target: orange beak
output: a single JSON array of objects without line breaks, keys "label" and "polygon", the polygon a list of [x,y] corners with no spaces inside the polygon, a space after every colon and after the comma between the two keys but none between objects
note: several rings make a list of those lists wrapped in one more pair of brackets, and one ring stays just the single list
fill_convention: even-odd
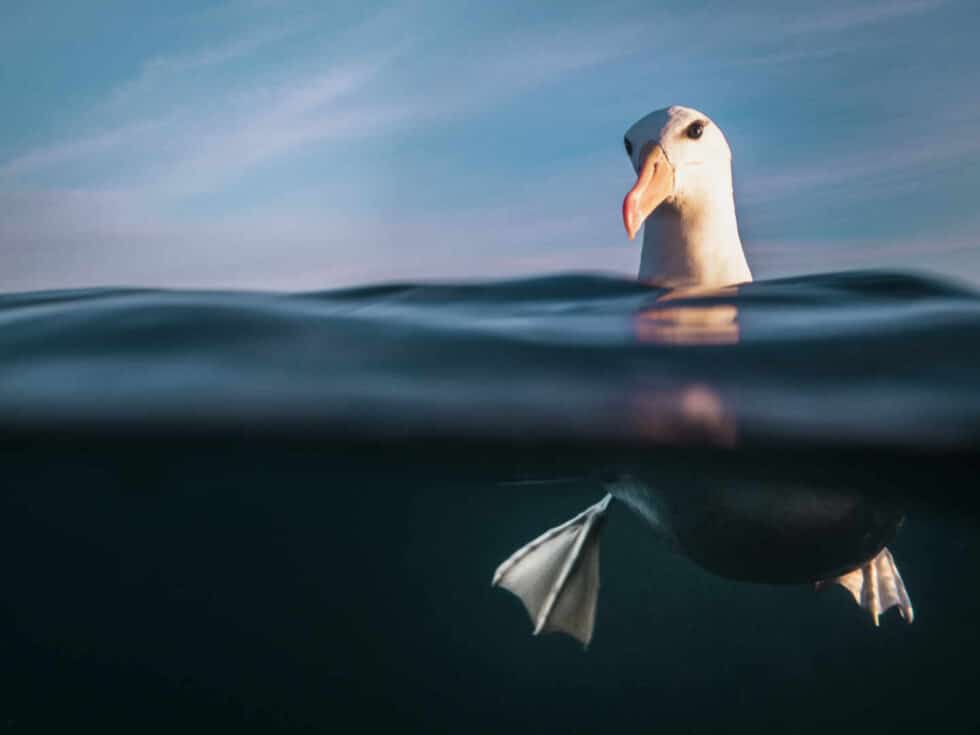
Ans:
[{"label": "orange beak", "polygon": [[625,198],[623,204],[623,222],[630,239],[634,239],[637,233],[649,215],[673,192],[674,180],[673,168],[660,145],[656,144],[647,150],[636,182]]}]

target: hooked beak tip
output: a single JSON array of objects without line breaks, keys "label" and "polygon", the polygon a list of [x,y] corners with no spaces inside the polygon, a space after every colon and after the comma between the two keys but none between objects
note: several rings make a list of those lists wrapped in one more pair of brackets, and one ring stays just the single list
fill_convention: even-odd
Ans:
[{"label": "hooked beak tip", "polygon": [[632,200],[631,192],[624,200],[623,205],[623,220],[625,229],[630,240],[634,240],[638,229],[635,225],[637,216],[635,204]]}]

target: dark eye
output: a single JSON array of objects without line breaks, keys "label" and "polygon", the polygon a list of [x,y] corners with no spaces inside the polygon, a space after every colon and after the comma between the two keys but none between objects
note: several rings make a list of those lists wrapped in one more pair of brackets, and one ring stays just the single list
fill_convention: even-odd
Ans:
[{"label": "dark eye", "polygon": [[624,139],[624,145],[628,156],[632,157],[633,148],[631,143],[629,139]]},{"label": "dark eye", "polygon": [[692,139],[698,139],[703,135],[704,125],[701,121],[696,121],[689,125],[686,131],[687,136]]}]

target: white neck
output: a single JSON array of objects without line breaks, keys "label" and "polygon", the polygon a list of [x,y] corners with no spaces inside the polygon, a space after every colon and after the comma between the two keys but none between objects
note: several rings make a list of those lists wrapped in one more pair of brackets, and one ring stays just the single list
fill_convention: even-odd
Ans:
[{"label": "white neck", "polygon": [[669,287],[688,286],[719,287],[752,280],[738,231],[732,187],[730,165],[726,162],[725,168],[717,167],[712,172],[699,166],[688,172],[681,172],[677,179],[679,193],[661,204],[646,221],[639,276],[641,280]]}]

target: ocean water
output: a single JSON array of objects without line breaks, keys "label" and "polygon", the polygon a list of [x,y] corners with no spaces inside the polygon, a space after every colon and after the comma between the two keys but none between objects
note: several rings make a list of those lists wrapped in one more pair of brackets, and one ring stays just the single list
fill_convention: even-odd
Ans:
[{"label": "ocean water", "polygon": [[[98,290],[0,295],[0,544],[3,593],[0,621],[0,730],[18,732],[322,731],[383,726],[401,731],[684,732],[970,731],[980,724],[973,697],[979,642],[977,455],[980,444],[980,297],[968,289],[908,273],[857,272],[768,281],[713,292],[667,292],[628,280],[582,274],[486,283],[382,286],[311,294]],[[489,584],[496,566],[520,546],[599,500],[610,477],[640,477],[698,529],[699,549],[665,543],[643,516],[614,501],[601,537],[601,584],[594,636],[588,649],[564,634],[535,635],[518,598]],[[792,544],[835,552],[845,532],[833,527],[812,543],[798,534],[799,508],[824,508],[843,501],[868,518],[905,518],[887,540],[916,609],[912,625],[888,610],[877,628],[842,587],[778,583],[793,576]]]}]

